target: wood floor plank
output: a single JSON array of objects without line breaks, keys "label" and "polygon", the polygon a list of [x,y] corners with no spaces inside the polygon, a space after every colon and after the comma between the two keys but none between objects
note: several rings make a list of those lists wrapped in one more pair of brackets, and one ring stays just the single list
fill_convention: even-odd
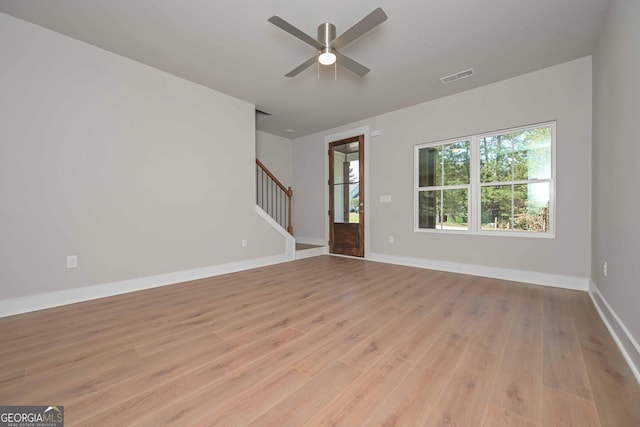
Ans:
[{"label": "wood floor plank", "polygon": [[202,325],[196,325],[189,327],[187,331],[180,331],[171,333],[163,334],[154,339],[142,340],[140,344],[136,344],[133,348],[140,357],[145,357],[165,351],[173,347],[177,347],[187,345],[193,340],[199,337],[210,336],[211,334],[211,327],[207,324]]},{"label": "wood floor plank", "polygon": [[[229,373],[274,351],[301,335],[295,330],[286,330],[275,336],[266,338],[257,342],[253,345],[246,346],[221,358],[214,359],[210,362],[184,374],[175,379],[163,382],[160,386],[150,389],[144,386],[149,380],[148,376],[142,379],[143,384],[138,385],[137,390],[129,388],[121,391],[126,395],[120,395],[120,400],[114,407],[106,410],[111,414],[108,419],[116,425],[127,425],[131,416],[142,418],[153,412],[158,412],[159,408],[163,408],[175,400],[182,399],[196,392],[208,384],[220,379]],[[103,411],[87,419],[83,419],[72,413],[67,415],[65,410],[65,416],[69,417],[72,423],[82,421],[82,425],[97,425],[104,416],[105,408],[101,407]]]},{"label": "wood floor plank", "polygon": [[586,348],[583,352],[586,368],[593,390],[594,401],[600,418],[600,422],[603,427],[626,426],[640,426],[640,387],[634,379],[628,366],[617,349],[613,348],[609,351],[603,351]]},{"label": "wood floor plank", "polygon": [[97,375],[89,375],[85,384],[73,384],[55,395],[67,402],[65,413],[69,420],[78,421],[88,418],[96,412],[96,406],[102,410],[115,406],[124,400],[131,399],[144,392],[158,387],[214,361],[224,360],[223,357],[253,343],[257,346],[262,345],[256,337],[246,336],[233,340],[219,341],[219,337],[214,335],[211,339],[200,337],[196,342],[184,347],[174,347],[166,351],[142,358],[139,363],[115,366]]},{"label": "wood floor plank", "polygon": [[113,347],[118,347],[136,344],[154,339],[163,339],[163,336],[178,333],[192,332],[193,325],[196,324],[200,327],[212,327],[226,317],[222,316],[205,324],[193,320],[193,315],[183,314],[178,316],[179,320],[171,323],[171,315],[166,319],[140,322],[126,323],[122,321],[120,327],[112,326],[96,333],[91,339],[75,341],[56,347],[48,347],[40,352],[29,352],[26,357],[18,357],[0,367],[0,375],[5,370],[23,369],[25,366],[29,366],[29,372],[33,373],[46,370],[57,370],[64,369],[65,365],[78,363],[79,360],[91,357],[95,354],[102,355],[113,352]]},{"label": "wood floor plank", "polygon": [[573,318],[581,348],[586,349],[591,349],[597,351],[607,351],[616,346],[615,342],[609,333],[605,325],[599,316],[596,309],[590,300],[586,301],[575,301],[571,306],[571,314]]},{"label": "wood floor plank", "polygon": [[520,417],[505,410],[489,404],[481,427],[541,427],[541,425],[533,422],[533,421]]},{"label": "wood floor plank", "polygon": [[294,310],[287,310],[286,308],[279,313],[274,319],[262,321],[256,324],[261,325],[257,327],[255,322],[249,329],[253,333],[260,335],[267,335],[286,327],[292,326],[294,329],[296,324],[303,322],[313,316],[319,311],[333,306],[338,298],[331,295],[329,295],[324,298],[311,305],[303,306]]},{"label": "wood floor plank", "polygon": [[[312,310],[315,304],[331,299],[331,295],[327,295],[319,290],[305,290],[303,289],[298,292],[290,295],[285,299],[267,310],[261,310],[257,312],[252,312],[239,318],[237,322],[225,326],[221,328],[216,328],[216,333],[224,338],[231,338],[242,334],[256,328],[257,325],[269,324],[273,322],[280,323],[286,313],[306,308]],[[314,303],[309,304],[310,300]]]},{"label": "wood floor plank", "polygon": [[[517,307],[518,315],[525,318],[542,317],[543,315],[543,307],[544,289],[532,285],[520,284],[519,301]],[[513,282],[507,282],[514,284]]]},{"label": "wood floor plank", "polygon": [[22,369],[17,371],[9,372],[1,376],[0,377],[0,389],[7,389],[17,387],[25,382],[26,370]]},{"label": "wood floor plank", "polygon": [[108,425],[154,426],[159,425],[335,425],[360,426],[467,425],[487,427],[514,426],[541,427],[549,425],[619,427],[640,425],[640,389],[587,293],[341,257],[321,256],[4,318],[0,318],[0,404],[39,404],[53,401],[64,405],[67,426]]},{"label": "wood floor plank", "polygon": [[[518,316],[512,328],[502,355],[501,364],[491,396],[491,403],[512,413],[529,419],[537,423],[541,421],[542,395],[542,317],[534,314],[542,311],[542,305],[534,304],[540,308],[533,311],[529,309],[521,311],[526,314]],[[531,295],[525,295],[526,300],[530,300]]]},{"label": "wood floor plank", "polygon": [[469,294],[460,292],[459,282],[454,282],[455,284],[449,288],[445,289],[431,300],[432,308],[422,322],[418,324],[398,340],[396,347],[394,351],[398,356],[412,363],[416,363],[444,330],[454,316],[454,311],[457,305],[461,305],[462,301],[457,301],[458,298],[467,298]]},{"label": "wood floor plank", "polygon": [[364,424],[374,426],[421,426],[425,423],[427,415],[451,378],[451,373],[456,367],[462,358],[469,343],[470,339],[464,336],[445,332],[438,339],[418,362],[408,373],[402,382],[390,394],[385,400],[380,403]]},{"label": "wood floor plank", "polygon": [[[340,331],[340,326],[332,328],[322,328],[306,335],[297,337],[276,349],[262,356],[256,354],[254,358],[228,366],[227,370],[216,377],[212,375],[195,393],[193,392],[162,405],[160,409],[155,410],[152,417],[144,422],[149,425],[158,425],[161,421],[173,424],[190,425],[210,411],[224,404],[239,394],[253,387],[260,385],[279,372],[290,368],[293,360],[308,353],[312,353],[317,347]],[[155,393],[154,399],[165,402],[164,390],[172,390],[176,387],[182,387],[182,383],[194,381],[202,376],[202,372],[196,372],[188,378],[182,378],[177,382],[165,385],[160,393]]]},{"label": "wood floor plank", "polygon": [[570,393],[588,400],[592,400],[592,394],[583,359],[582,353],[574,327],[570,306],[557,296],[558,291],[552,289],[545,292],[543,330],[543,384]]},{"label": "wood floor plank", "polygon": [[567,426],[584,427],[601,427],[595,406],[592,401],[545,386],[543,389],[543,410],[542,425],[546,427],[563,427]]},{"label": "wood floor plank", "polygon": [[288,368],[273,376],[263,384],[255,386],[220,405],[214,410],[195,421],[195,425],[219,426],[223,427],[230,426],[245,426],[281,401],[309,381],[309,377],[292,368]]},{"label": "wood floor plank", "polygon": [[311,380],[297,392],[289,396],[249,424],[252,427],[298,427],[302,425],[308,420],[315,416],[345,388],[363,373],[362,372],[341,362],[336,362]]},{"label": "wood floor plank", "polygon": [[504,349],[510,332],[516,317],[516,314],[510,306],[497,303],[491,305],[488,309],[483,319],[478,322],[478,327],[473,334],[473,340],[474,344],[487,351],[500,355]]},{"label": "wood floor plank", "polygon": [[604,324],[598,315],[595,307],[589,298],[576,298],[572,303],[571,312],[574,322],[579,343],[582,350],[582,355],[592,391],[593,399],[597,409],[601,425],[605,427],[628,425],[640,425],[640,387],[633,376],[631,371]]},{"label": "wood floor plank", "polygon": [[319,348],[313,353],[295,362],[293,366],[310,376],[314,376],[329,366],[349,351],[356,345],[364,340],[394,318],[398,314],[397,310],[390,308],[386,308],[378,311],[369,316],[339,336]]},{"label": "wood floor plank", "polygon": [[476,347],[468,346],[461,361],[452,373],[451,379],[430,410],[425,425],[468,427],[477,426],[483,418],[500,361],[499,356]]},{"label": "wood floor plank", "polygon": [[[194,365],[205,357],[216,357],[216,349],[223,349],[220,345],[221,339],[214,334],[206,336],[197,338],[193,341],[185,344],[189,346],[172,348],[164,352],[147,357],[139,357],[127,363],[106,364],[99,369],[85,365],[81,368],[62,371],[48,377],[38,378],[37,382],[31,382],[23,387],[16,387],[11,391],[11,396],[7,401],[23,404],[36,401],[52,401],[56,399],[69,403],[80,401],[86,403],[88,408],[93,402],[102,401],[102,406],[110,400],[104,396],[109,396],[111,392],[115,393],[119,392],[109,388],[121,385],[120,391],[131,390],[137,377],[147,374],[157,381],[190,369],[194,369]],[[227,351],[231,351],[234,347],[228,347]]]},{"label": "wood floor plank", "polygon": [[383,401],[388,394],[399,385],[412,366],[411,364],[391,354],[381,359],[369,370],[359,377],[341,393],[319,414],[303,425],[308,426],[351,426],[358,425],[376,409],[379,401]]},{"label": "wood floor plank", "polygon": [[70,366],[65,369],[49,372],[45,375],[35,375],[26,377],[24,383],[20,386],[14,388],[7,394],[0,392],[0,400],[12,404],[25,404],[36,399],[45,401],[55,398],[65,398],[64,389],[79,383],[87,391],[91,388],[87,383],[87,372],[99,373],[107,366],[112,363],[125,366],[131,363],[136,363],[140,358],[133,349],[127,349],[120,352],[114,355],[110,355],[104,358],[100,357],[89,359],[77,366]]},{"label": "wood floor plank", "polygon": [[[358,307],[351,298],[347,297],[341,299],[330,307],[325,308],[315,312],[311,312],[313,315],[308,318],[294,322],[291,326],[303,332],[308,332],[320,327],[336,321],[340,321],[340,318],[347,320],[356,318],[349,313]],[[377,290],[373,290],[372,293],[377,292]]]},{"label": "wood floor plank", "polygon": [[[135,327],[140,330],[142,326],[170,324],[181,317],[191,320],[204,313],[198,306],[207,306],[206,314],[216,311],[215,307],[211,307],[211,297],[198,291],[200,280],[186,284],[179,284],[168,287],[95,300],[18,316],[12,316],[26,319],[20,328],[11,328],[11,318],[0,319],[0,337],[3,341],[12,344],[0,349],[0,359],[10,360],[12,355],[20,357],[36,348],[49,350],[85,340],[94,340],[96,335],[100,335],[103,339],[110,339],[105,333],[112,330],[116,335],[127,335],[127,328]],[[216,302],[224,300],[227,296],[222,286]],[[38,313],[46,313],[46,321],[42,322],[38,316],[45,316]],[[241,296],[250,299],[252,290]],[[188,304],[189,310],[185,312],[179,309]],[[186,287],[190,288],[188,293],[179,291]],[[10,338],[12,331],[18,331],[14,338]],[[259,303],[264,304],[264,300],[258,299]],[[238,289],[233,289],[237,293],[241,293]],[[193,299],[197,297],[197,304]],[[55,334],[50,333],[55,329]]]},{"label": "wood floor plank", "polygon": [[410,325],[419,324],[427,312],[423,306],[416,306],[411,309],[409,305],[409,309],[392,320],[375,332],[367,339],[360,343],[354,346],[352,350],[339,359],[348,364],[361,370],[365,370],[369,367],[377,360],[392,349],[397,341],[406,333]]},{"label": "wood floor plank", "polygon": [[486,313],[491,305],[493,298],[488,297],[486,287],[490,286],[491,280],[489,279],[477,278],[473,284],[466,302],[457,313],[447,327],[451,332],[472,336],[477,332]]}]

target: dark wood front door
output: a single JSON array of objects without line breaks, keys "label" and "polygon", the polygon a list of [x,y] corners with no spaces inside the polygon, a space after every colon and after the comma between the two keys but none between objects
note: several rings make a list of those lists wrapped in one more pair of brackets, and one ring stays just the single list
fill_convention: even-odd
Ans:
[{"label": "dark wood front door", "polygon": [[329,191],[330,253],[364,257],[364,223],[365,219],[364,204],[364,135],[333,142],[329,146]]}]

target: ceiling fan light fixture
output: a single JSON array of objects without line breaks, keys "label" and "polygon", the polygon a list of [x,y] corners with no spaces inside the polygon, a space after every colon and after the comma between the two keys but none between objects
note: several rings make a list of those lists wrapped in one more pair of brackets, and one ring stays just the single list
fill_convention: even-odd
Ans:
[{"label": "ceiling fan light fixture", "polygon": [[320,53],[318,57],[318,60],[320,64],[325,65],[331,65],[335,63],[337,58],[332,48],[328,47],[326,47],[319,51]]}]

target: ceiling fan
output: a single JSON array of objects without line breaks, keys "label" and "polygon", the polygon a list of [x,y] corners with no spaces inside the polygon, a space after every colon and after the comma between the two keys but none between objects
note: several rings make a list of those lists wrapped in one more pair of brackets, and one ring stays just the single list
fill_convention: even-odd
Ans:
[{"label": "ceiling fan", "polygon": [[323,23],[318,28],[318,37],[315,39],[292,25],[283,19],[276,15],[272,16],[268,21],[297,38],[314,47],[317,51],[317,55],[315,55],[285,75],[287,77],[293,77],[312,65],[317,61],[323,65],[331,65],[335,63],[351,71],[361,77],[371,71],[367,67],[340,53],[338,49],[341,49],[373,29],[387,19],[387,16],[381,8],[377,8],[336,38],[336,29],[334,25],[330,23]]}]

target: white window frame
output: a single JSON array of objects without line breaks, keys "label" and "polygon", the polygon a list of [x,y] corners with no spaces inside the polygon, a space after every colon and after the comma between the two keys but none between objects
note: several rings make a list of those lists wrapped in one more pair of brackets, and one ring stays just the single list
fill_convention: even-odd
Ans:
[{"label": "white window frame", "polygon": [[[457,234],[462,233],[468,233],[471,229],[471,218],[470,213],[472,209],[472,200],[473,152],[473,146],[471,138],[457,138],[447,140],[424,144],[415,147],[414,156],[415,181],[414,186],[415,189],[414,226],[415,231],[434,231],[449,232]],[[448,145],[469,140],[471,148],[470,179],[468,184],[440,185],[434,186],[418,187],[419,183],[419,149]],[[439,192],[442,196],[442,192],[448,190],[456,190],[459,189],[467,189],[468,221],[468,229],[454,230],[436,229],[429,229],[419,228],[419,193],[425,191],[434,191]]]},{"label": "white window frame", "polygon": [[[414,232],[424,233],[455,234],[468,234],[490,236],[539,238],[555,238],[556,228],[556,120],[534,124],[488,132],[456,138],[414,145]],[[510,181],[502,183],[498,182],[480,183],[480,140],[486,137],[523,131],[550,126],[551,132],[551,175],[549,179],[541,179]],[[481,188],[486,186],[531,184],[548,182],[550,189],[549,212],[549,232],[530,231],[492,230],[481,230]],[[419,149],[444,145],[467,140],[471,142],[470,184],[466,185],[419,187]],[[454,189],[457,188],[469,188],[468,217],[468,230],[433,229],[419,228],[419,195],[420,191]]]}]

